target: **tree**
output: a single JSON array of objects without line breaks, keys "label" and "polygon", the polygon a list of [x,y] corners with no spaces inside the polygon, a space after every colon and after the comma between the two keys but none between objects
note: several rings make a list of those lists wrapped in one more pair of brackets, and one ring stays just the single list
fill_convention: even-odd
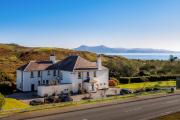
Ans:
[{"label": "tree", "polygon": [[1,111],[5,103],[5,98],[0,92],[0,109]]},{"label": "tree", "polygon": [[173,62],[179,58],[177,57],[172,56],[174,55],[170,55],[169,60],[171,62]]}]

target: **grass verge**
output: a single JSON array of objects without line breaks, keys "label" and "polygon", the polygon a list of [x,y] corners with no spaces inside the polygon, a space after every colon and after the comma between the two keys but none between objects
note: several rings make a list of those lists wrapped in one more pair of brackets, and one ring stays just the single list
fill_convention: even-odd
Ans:
[{"label": "grass verge", "polygon": [[5,98],[5,106],[4,104],[3,109],[4,111],[9,110],[18,109],[16,108],[23,109],[29,107],[29,105],[25,103],[15,99],[11,98]]},{"label": "grass verge", "polygon": [[176,81],[161,81],[157,82],[149,82],[137,83],[123,84],[117,86],[117,88],[125,88],[133,90],[144,88],[150,88],[159,87],[163,87],[176,86]]}]

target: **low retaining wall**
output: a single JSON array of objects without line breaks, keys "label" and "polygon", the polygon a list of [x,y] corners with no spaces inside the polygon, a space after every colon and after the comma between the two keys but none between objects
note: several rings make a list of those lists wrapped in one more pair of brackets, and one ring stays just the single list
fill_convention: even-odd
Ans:
[{"label": "low retaining wall", "polygon": [[72,89],[72,84],[60,84],[62,85],[58,85],[44,86],[38,86],[37,90],[37,94],[42,97],[44,97],[45,95],[49,95],[47,96],[54,94],[59,94],[63,92],[63,93],[67,93],[71,91]]}]

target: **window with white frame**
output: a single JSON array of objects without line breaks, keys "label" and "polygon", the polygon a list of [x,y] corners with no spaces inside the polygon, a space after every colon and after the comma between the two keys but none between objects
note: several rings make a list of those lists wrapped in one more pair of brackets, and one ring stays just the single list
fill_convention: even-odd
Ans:
[{"label": "window with white frame", "polygon": [[89,78],[89,72],[87,72],[87,78]]},{"label": "window with white frame", "polygon": [[82,77],[82,73],[80,72],[78,72],[78,79],[81,79]]},{"label": "window with white frame", "polygon": [[58,70],[58,76],[60,76],[60,70]]},{"label": "window with white frame", "polygon": [[47,73],[47,75],[50,75],[50,70],[48,70]]},{"label": "window with white frame", "polygon": [[40,85],[40,81],[38,81],[38,85]]},{"label": "window with white frame", "polygon": [[54,76],[56,76],[56,70],[53,71]]},{"label": "window with white frame", "polygon": [[63,74],[60,70],[59,72],[59,79],[62,80],[63,80]]},{"label": "window with white frame", "polygon": [[49,84],[49,80],[46,80],[46,84],[48,85]]},{"label": "window with white frame", "polygon": [[38,77],[41,77],[41,71],[38,71]]},{"label": "window with white frame", "polygon": [[95,78],[96,77],[97,77],[96,71],[93,72]]},{"label": "window with white frame", "polygon": [[30,77],[33,78],[34,78],[34,72],[33,71],[30,73]]}]

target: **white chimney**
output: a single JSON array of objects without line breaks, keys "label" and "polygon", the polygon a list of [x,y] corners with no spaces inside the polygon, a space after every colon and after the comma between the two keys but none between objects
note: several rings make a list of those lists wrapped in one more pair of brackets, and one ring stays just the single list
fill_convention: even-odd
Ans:
[{"label": "white chimney", "polygon": [[97,64],[98,70],[101,70],[102,68],[102,64],[101,57],[100,53],[97,57]]},{"label": "white chimney", "polygon": [[54,62],[52,63],[55,64],[56,62],[56,57],[54,52],[53,51],[50,55],[50,61]]}]

